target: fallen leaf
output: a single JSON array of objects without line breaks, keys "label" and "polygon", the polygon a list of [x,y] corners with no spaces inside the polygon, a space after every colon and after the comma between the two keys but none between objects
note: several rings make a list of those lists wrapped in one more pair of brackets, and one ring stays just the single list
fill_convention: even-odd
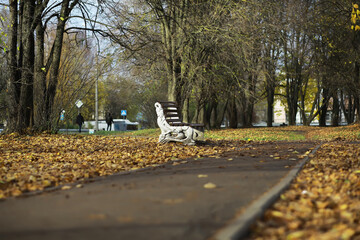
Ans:
[{"label": "fallen leaf", "polygon": [[199,173],[198,178],[207,178],[209,176],[205,174],[200,174]]},{"label": "fallen leaf", "polygon": [[67,185],[62,187],[61,186],[61,190],[68,190],[72,188],[73,187]]},{"label": "fallen leaf", "polygon": [[208,182],[210,183],[206,183],[204,186],[204,188],[209,189],[213,189],[217,187],[214,183]]},{"label": "fallen leaf", "polygon": [[287,235],[286,239],[289,240],[296,240],[303,237],[305,234],[305,232],[303,231],[297,231],[293,232]]}]

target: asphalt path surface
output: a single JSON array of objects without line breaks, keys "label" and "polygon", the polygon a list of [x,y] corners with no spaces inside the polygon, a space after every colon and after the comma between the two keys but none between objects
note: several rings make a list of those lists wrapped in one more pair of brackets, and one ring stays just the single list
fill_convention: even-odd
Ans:
[{"label": "asphalt path surface", "polygon": [[[25,197],[11,198],[0,202],[0,239],[35,239],[39,240],[45,239],[146,239],[213,239],[216,234],[227,226],[251,204],[269,191],[286,176],[290,169],[301,161],[298,156],[314,148],[316,144],[312,142],[276,142],[272,143],[249,143],[241,151],[225,153],[215,158],[188,159],[166,164],[158,167],[114,175],[84,184],[79,188],[74,186],[68,190],[58,190]],[[215,188],[205,188],[206,184]]]}]

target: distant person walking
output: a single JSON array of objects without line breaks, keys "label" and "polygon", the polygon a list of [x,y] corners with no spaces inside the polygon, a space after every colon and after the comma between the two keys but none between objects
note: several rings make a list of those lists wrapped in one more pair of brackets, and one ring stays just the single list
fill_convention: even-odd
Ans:
[{"label": "distant person walking", "polygon": [[82,115],[80,114],[82,113],[79,113],[76,119],[76,122],[79,126],[79,133],[81,133],[82,124],[84,123],[84,119]]},{"label": "distant person walking", "polygon": [[113,121],[113,119],[111,113],[107,113],[106,118],[107,127],[107,131],[109,131],[109,128],[111,132],[111,128]]}]

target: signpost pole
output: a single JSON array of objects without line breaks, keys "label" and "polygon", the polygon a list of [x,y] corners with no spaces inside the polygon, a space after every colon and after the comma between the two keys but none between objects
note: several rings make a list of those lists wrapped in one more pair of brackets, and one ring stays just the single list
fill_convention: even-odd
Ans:
[{"label": "signpost pole", "polygon": [[96,78],[95,87],[95,131],[98,131],[98,77]]}]

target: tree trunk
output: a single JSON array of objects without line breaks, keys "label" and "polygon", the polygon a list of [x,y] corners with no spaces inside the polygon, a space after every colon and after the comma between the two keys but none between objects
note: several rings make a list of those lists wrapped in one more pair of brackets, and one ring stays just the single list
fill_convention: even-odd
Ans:
[{"label": "tree trunk", "polygon": [[350,124],[354,122],[355,110],[353,106],[353,98],[350,94],[346,97],[344,94],[343,90],[341,90],[340,95],[340,102],[341,110],[343,111],[347,124]]},{"label": "tree trunk", "polygon": [[41,21],[39,21],[36,30],[36,49],[34,73],[34,93],[33,91],[34,99],[34,122],[35,124],[34,129],[40,131],[48,129],[48,124],[49,124],[46,120],[46,114],[44,98],[45,98],[46,82],[46,69],[44,65],[44,58],[45,54],[44,49],[44,28]]},{"label": "tree trunk", "polygon": [[237,111],[235,98],[236,97],[232,96],[227,107],[228,118],[229,122],[229,127],[232,128],[237,128],[238,122],[237,115]]},{"label": "tree trunk", "polygon": [[326,125],[326,118],[328,106],[328,100],[327,100],[329,97],[329,89],[327,88],[323,88],[323,98],[322,103],[320,108],[319,117],[319,126],[325,127]]},{"label": "tree trunk", "polygon": [[250,95],[241,100],[242,110],[242,123],[243,127],[252,127],[253,117],[254,111],[254,98],[253,94],[254,94],[250,89]]},{"label": "tree trunk", "polygon": [[275,89],[270,86],[268,86],[267,91],[267,127],[272,127],[273,125],[272,126],[274,119],[274,103]]},{"label": "tree trunk", "polygon": [[182,110],[182,121],[185,123],[189,123],[189,98],[186,98],[184,101],[183,107]]},{"label": "tree trunk", "polygon": [[8,122],[7,129],[9,132],[18,131],[17,125],[18,101],[20,92],[18,83],[18,76],[19,74],[17,60],[17,46],[18,24],[18,17],[17,0],[11,0],[9,4],[10,14],[9,19],[11,26],[9,36],[9,50],[7,54],[7,58],[9,69],[9,76],[7,82],[7,93],[8,115]]},{"label": "tree trunk", "polygon": [[356,122],[359,123],[360,123],[360,100],[359,96],[360,80],[360,62],[356,60],[355,65],[354,78],[355,86],[357,86],[357,91],[354,98],[356,113]]},{"label": "tree trunk", "polygon": [[211,127],[212,115],[215,106],[216,109],[216,103],[213,102],[215,101],[209,100],[211,101],[207,104],[205,104],[205,112],[204,123],[205,129],[210,129]]},{"label": "tree trunk", "polygon": [[197,103],[197,105],[196,109],[195,114],[192,120],[192,123],[204,123],[205,108],[204,104],[200,103]]},{"label": "tree trunk", "polygon": [[[209,125],[210,129],[216,128],[220,128],[216,126],[218,125],[217,123],[218,121],[217,120],[219,115],[218,112],[218,107],[219,105],[217,101],[214,101],[212,105],[212,108],[210,114]],[[221,126],[221,123],[220,124]]]},{"label": "tree trunk", "polygon": [[70,0],[64,0],[62,2],[60,14],[58,21],[54,43],[53,48],[53,52],[49,74],[48,86],[46,90],[45,100],[46,120],[51,125],[55,123],[56,119],[60,114],[60,112],[57,112],[55,108],[54,103],[58,81],[59,70],[63,40],[66,19],[68,16],[70,10],[69,5]]},{"label": "tree trunk", "polygon": [[339,124],[339,112],[340,108],[339,101],[337,94],[337,92],[336,90],[333,96],[333,102],[332,119],[332,126],[338,126]]},{"label": "tree trunk", "polygon": [[24,129],[30,126],[32,116],[33,98],[33,83],[34,61],[34,35],[31,29],[34,14],[35,10],[35,0],[26,0],[24,4],[22,16],[22,36],[21,43],[24,55],[20,56],[22,60],[21,79],[21,88],[20,93],[18,115],[17,124],[20,129]]}]

